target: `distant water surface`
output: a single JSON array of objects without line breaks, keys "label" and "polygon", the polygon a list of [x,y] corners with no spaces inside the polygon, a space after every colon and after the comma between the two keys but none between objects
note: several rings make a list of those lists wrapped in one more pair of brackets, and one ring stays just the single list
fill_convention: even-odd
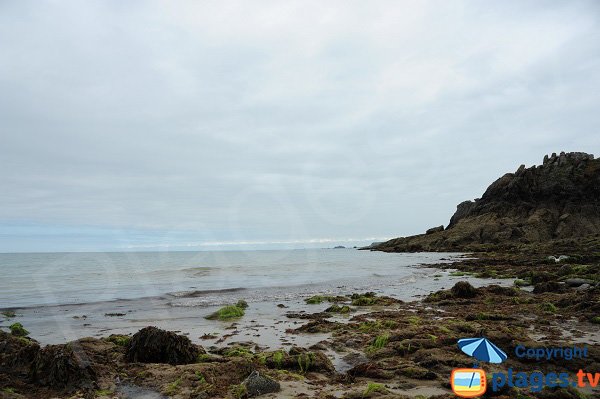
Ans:
[{"label": "distant water surface", "polygon": [[173,306],[196,306],[215,304],[232,292],[245,291],[244,297],[254,301],[296,296],[324,290],[331,287],[351,289],[370,286],[383,287],[403,281],[408,284],[419,276],[419,269],[412,266],[448,261],[460,254],[436,253],[394,254],[346,249],[321,249],[314,250],[168,252],[80,253],[0,254],[0,308],[91,303],[121,299],[136,299],[150,297],[164,297],[171,300]]}]

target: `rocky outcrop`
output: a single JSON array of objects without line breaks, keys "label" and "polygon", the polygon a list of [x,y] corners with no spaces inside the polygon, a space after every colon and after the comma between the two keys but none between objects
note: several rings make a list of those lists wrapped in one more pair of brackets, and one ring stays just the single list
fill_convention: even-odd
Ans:
[{"label": "rocky outcrop", "polygon": [[187,337],[153,327],[146,327],[133,335],[126,348],[126,359],[131,362],[152,363],[166,363],[175,365],[182,364],[188,364],[196,362],[199,354],[205,351],[192,343]]},{"label": "rocky outcrop", "polygon": [[469,251],[512,248],[564,240],[600,237],[600,160],[594,159],[593,155],[579,152],[545,155],[542,165],[527,168],[522,164],[516,172],[506,174],[490,185],[480,199],[460,203],[445,230],[438,228],[429,229],[426,234],[394,239],[378,245],[373,249],[394,252],[435,251]]},{"label": "rocky outcrop", "polygon": [[426,231],[426,234],[431,234],[439,232],[444,231],[444,227],[443,225],[439,225],[441,226],[431,228]]}]

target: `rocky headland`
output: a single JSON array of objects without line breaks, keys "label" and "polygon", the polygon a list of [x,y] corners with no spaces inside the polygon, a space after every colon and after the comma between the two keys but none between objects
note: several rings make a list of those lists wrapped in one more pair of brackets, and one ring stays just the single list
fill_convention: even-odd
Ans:
[{"label": "rocky headland", "polygon": [[580,152],[562,153],[544,157],[543,164],[527,168],[523,164],[513,173],[507,173],[491,184],[479,199],[460,203],[446,228],[441,226],[430,229],[424,234],[414,236],[397,238],[374,246],[370,249],[392,252],[443,251],[464,251],[519,250],[544,252],[578,250],[600,248],[600,160],[589,154]]}]

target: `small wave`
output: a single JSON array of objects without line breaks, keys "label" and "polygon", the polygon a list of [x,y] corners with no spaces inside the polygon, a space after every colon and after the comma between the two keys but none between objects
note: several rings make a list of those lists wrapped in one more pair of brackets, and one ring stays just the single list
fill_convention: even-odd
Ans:
[{"label": "small wave", "polygon": [[223,293],[227,293],[238,292],[246,290],[246,288],[238,287],[237,288],[233,288],[213,290],[202,290],[186,291],[182,291],[170,293],[168,295],[178,298],[193,298],[203,296],[218,294]]},{"label": "small wave", "polygon": [[191,268],[187,268],[179,270],[181,272],[194,275],[195,276],[205,276],[210,274],[212,270],[216,269],[212,267],[193,267]]}]

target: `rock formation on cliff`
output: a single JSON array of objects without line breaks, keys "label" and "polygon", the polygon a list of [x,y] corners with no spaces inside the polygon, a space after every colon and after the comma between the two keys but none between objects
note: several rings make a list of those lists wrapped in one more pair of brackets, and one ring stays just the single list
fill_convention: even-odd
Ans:
[{"label": "rock formation on cliff", "polygon": [[466,251],[500,249],[539,246],[548,246],[553,243],[564,245],[587,240],[600,241],[600,159],[594,159],[593,155],[579,152],[545,155],[542,165],[527,168],[522,164],[515,173],[508,173],[491,184],[480,199],[459,204],[446,229],[436,228],[428,230],[427,234],[392,239],[373,248],[379,250],[394,252],[433,251]]}]

